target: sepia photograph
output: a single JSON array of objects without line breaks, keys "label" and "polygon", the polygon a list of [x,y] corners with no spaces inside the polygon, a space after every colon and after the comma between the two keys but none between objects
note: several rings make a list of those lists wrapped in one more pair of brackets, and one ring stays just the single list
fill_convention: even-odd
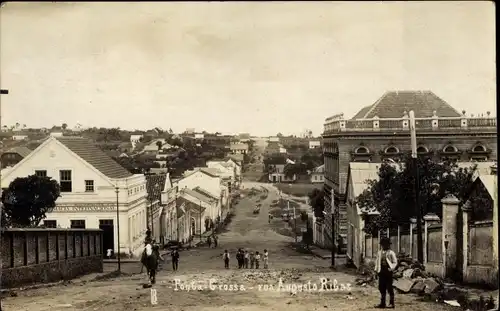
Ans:
[{"label": "sepia photograph", "polygon": [[364,1],[80,2],[12,2],[0,2],[0,234],[1,238],[0,311],[153,310],[191,311],[326,310],[346,311],[390,309],[405,311],[486,311],[499,309],[499,231],[497,159],[497,107],[495,3],[490,1]]}]

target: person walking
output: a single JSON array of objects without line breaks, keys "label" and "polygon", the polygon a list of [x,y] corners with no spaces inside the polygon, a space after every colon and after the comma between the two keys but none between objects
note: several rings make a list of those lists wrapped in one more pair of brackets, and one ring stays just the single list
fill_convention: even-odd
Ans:
[{"label": "person walking", "polygon": [[263,257],[264,269],[268,269],[268,255],[269,257],[268,252],[266,248],[264,251]]},{"label": "person walking", "polygon": [[[391,243],[389,238],[383,237],[380,242],[380,245],[382,249],[378,251],[375,266],[375,270],[378,274],[379,280],[379,289],[381,296],[380,300],[380,304],[375,307],[377,308],[395,308],[394,301],[393,276],[393,272],[396,268],[398,263],[396,253],[389,248]],[[386,296],[387,292],[389,294],[390,300],[388,305],[386,305]]]},{"label": "person walking", "polygon": [[241,269],[243,265],[243,257],[242,250],[240,249],[238,249],[236,256],[237,261],[238,265],[238,269]]},{"label": "person walking", "polygon": [[260,261],[261,260],[261,256],[258,251],[257,251],[255,255],[255,269],[259,269]]},{"label": "person walking", "polygon": [[225,269],[229,269],[229,264],[230,256],[227,249],[226,251],[225,249],[223,256],[224,265]]},{"label": "person walking", "polygon": [[249,260],[250,260],[248,251],[246,250],[245,249],[244,256],[244,268],[247,269],[249,268]]},{"label": "person walking", "polygon": [[211,248],[212,240],[210,236],[208,236],[207,239],[207,243],[209,248]]},{"label": "person walking", "polygon": [[250,268],[253,269],[254,269],[255,263],[255,255],[252,251],[250,254]]},{"label": "person walking", "polygon": [[177,249],[175,249],[171,252],[172,262],[173,271],[177,271],[178,270],[179,258],[179,253]]},{"label": "person walking", "polygon": [[213,237],[214,241],[214,248],[217,248],[218,244],[218,238],[215,234]]}]

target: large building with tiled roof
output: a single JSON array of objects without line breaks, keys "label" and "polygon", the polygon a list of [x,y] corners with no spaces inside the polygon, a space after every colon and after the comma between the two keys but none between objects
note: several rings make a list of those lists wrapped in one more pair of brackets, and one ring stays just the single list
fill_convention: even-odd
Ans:
[{"label": "large building with tiled roof", "polygon": [[52,212],[48,213],[44,223],[47,227],[76,228],[99,228],[104,231],[103,240],[103,248],[118,250],[117,240],[117,205],[119,210],[120,232],[120,252],[135,253],[140,252],[142,238],[147,227],[146,220],[146,181],[144,175],[133,175],[117,163],[87,139],[79,137],[66,137],[49,137],[39,146],[2,176],[1,185],[6,189],[15,178],[35,175],[51,177],[60,184],[61,195],[56,202],[56,206]]},{"label": "large building with tiled roof", "polygon": [[[443,99],[430,91],[391,91],[386,93],[372,104],[363,108],[353,117],[349,119],[340,114],[327,118],[324,125],[323,144],[325,171],[325,209],[330,211],[332,192],[335,198],[337,215],[336,230],[345,239],[347,232],[346,212],[345,208],[347,177],[350,162],[382,162],[387,159],[398,160],[403,154],[411,151],[409,124],[409,113],[412,109],[415,113],[418,150],[419,154],[432,156],[437,160],[452,158],[461,161],[496,161],[497,140],[496,117],[485,111],[484,116],[468,116],[465,111],[459,112]],[[326,217],[325,224],[329,225],[330,217]]]}]

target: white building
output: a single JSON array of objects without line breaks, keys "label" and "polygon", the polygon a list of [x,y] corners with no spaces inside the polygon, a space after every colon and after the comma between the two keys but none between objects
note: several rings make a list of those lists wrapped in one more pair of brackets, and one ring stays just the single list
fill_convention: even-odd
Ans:
[{"label": "white building", "polygon": [[230,149],[233,154],[244,154],[248,153],[248,145],[244,143],[236,143],[230,145]]},{"label": "white building", "polygon": [[268,143],[269,142],[275,142],[279,143],[280,140],[279,137],[269,137]]},{"label": "white building", "polygon": [[194,133],[194,138],[197,140],[203,140],[204,138],[204,134],[202,133],[196,133],[195,135]]},{"label": "white building", "polygon": [[321,142],[318,140],[313,140],[309,141],[309,148],[311,149],[320,148],[321,146]]},{"label": "white building", "polygon": [[87,139],[76,137],[50,137],[35,150],[2,176],[1,184],[7,187],[16,177],[24,177],[34,174],[51,177],[59,182],[61,190],[61,197],[57,199],[56,206],[52,212],[48,213],[44,222],[47,227],[76,228],[99,228],[103,230],[103,249],[109,248],[117,250],[117,198],[119,209],[120,241],[120,252],[139,254],[141,250],[146,228],[146,181],[143,175],[134,175],[130,173],[103,152]]},{"label": "white building", "polygon": [[20,134],[16,134],[12,136],[12,140],[19,141],[28,139],[28,135]]},{"label": "white building", "polygon": [[132,145],[133,149],[135,149],[137,143],[141,141],[143,137],[143,135],[141,134],[135,134],[130,136],[130,141]]},{"label": "white building", "polygon": [[173,183],[171,179],[169,174],[167,174],[165,184],[161,194],[161,202],[163,206],[162,214],[160,218],[164,225],[165,230],[164,231],[165,241],[171,240],[180,241],[182,240],[181,235],[178,224],[178,215],[179,215],[177,203],[179,189],[177,183]]},{"label": "white building", "polygon": [[313,170],[310,175],[310,176],[311,183],[323,183],[324,181],[324,176],[325,170],[324,165],[322,165],[313,169]]},{"label": "white building", "polygon": [[55,137],[62,137],[63,135],[63,133],[58,131],[54,132],[52,132],[51,131],[50,136]]},{"label": "white building", "polygon": [[296,180],[297,178],[295,174],[294,175],[290,177],[288,176],[284,173],[286,164],[277,164],[272,166],[273,168],[272,173],[271,171],[268,175],[268,180],[271,182],[275,183],[288,182],[292,182]]}]

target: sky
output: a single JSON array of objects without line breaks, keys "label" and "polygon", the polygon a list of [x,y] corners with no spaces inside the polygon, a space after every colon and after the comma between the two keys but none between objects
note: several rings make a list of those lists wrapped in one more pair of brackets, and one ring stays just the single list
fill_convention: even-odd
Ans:
[{"label": "sky", "polygon": [[49,127],[66,123],[71,127],[78,123],[85,127],[118,127],[126,129],[172,128],[176,133],[192,127],[200,131],[231,133],[249,132],[255,135],[296,134],[310,128],[316,136],[322,132],[325,118],[340,113],[350,118],[362,107],[372,104],[388,90],[431,90],[458,110],[473,113],[496,112],[495,18],[493,2],[375,2],[206,2],[54,3],[18,2],[5,4],[0,10],[0,86],[10,94],[1,96],[2,125],[25,124],[29,127]]}]

